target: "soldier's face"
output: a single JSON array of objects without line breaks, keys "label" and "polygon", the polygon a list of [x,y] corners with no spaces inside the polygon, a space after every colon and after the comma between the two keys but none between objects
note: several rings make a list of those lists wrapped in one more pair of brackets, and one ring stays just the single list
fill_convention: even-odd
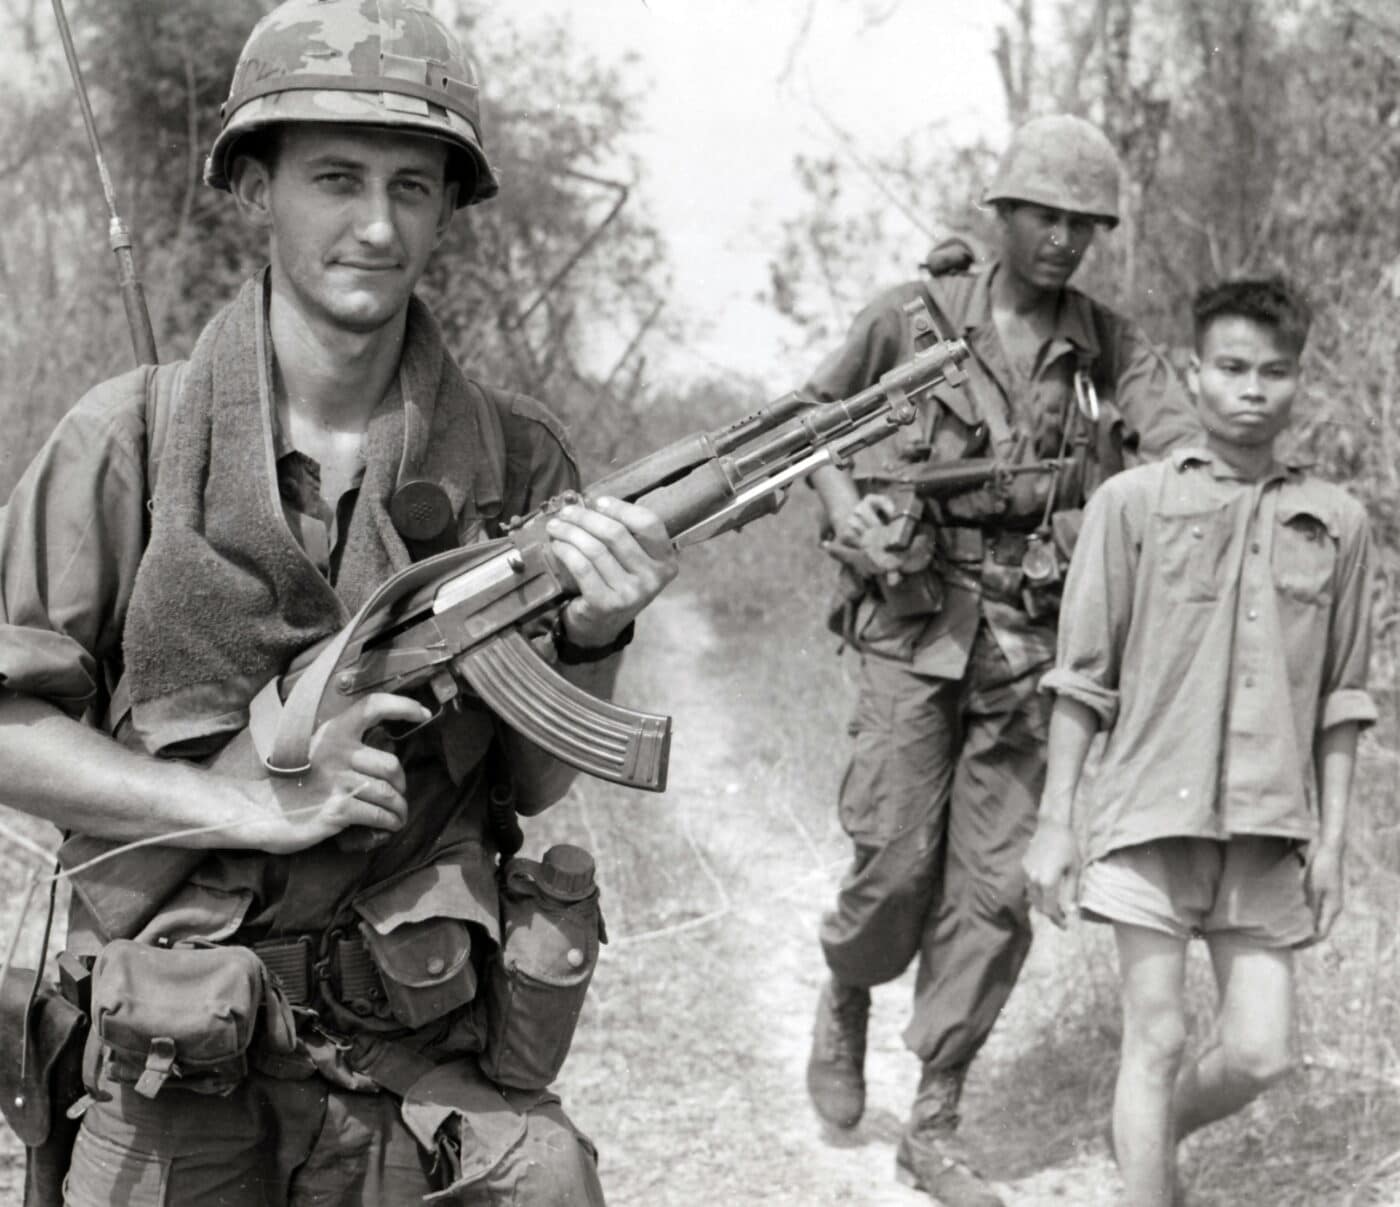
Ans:
[{"label": "soldier's face", "polygon": [[1280,341],[1277,331],[1245,317],[1227,315],[1213,321],[1202,334],[1199,352],[1193,357],[1188,373],[1188,384],[1197,401],[1201,421],[1209,436],[1235,446],[1256,447],[1271,444],[1288,425],[1300,381],[1298,353]]},{"label": "soldier's face", "polygon": [[272,166],[250,161],[241,164],[235,188],[246,213],[270,228],[274,287],[311,318],[353,331],[374,331],[401,313],[454,212],[455,185],[446,182],[447,147],[428,137],[369,127],[304,124],[283,127]]},{"label": "soldier's face", "polygon": [[1060,289],[1067,283],[1092,243],[1097,227],[1096,221],[1091,216],[1029,203],[1018,203],[1002,208],[1000,215],[1002,230],[1002,260],[1005,267],[1023,283],[1037,289],[1049,291]]}]

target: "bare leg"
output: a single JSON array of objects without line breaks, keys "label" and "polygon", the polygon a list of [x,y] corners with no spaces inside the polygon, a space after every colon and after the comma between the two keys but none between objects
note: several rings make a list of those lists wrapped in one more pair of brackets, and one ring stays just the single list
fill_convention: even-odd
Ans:
[{"label": "bare leg", "polygon": [[1209,938],[1208,943],[1220,997],[1218,1029],[1214,1040],[1180,1076],[1175,1095],[1175,1133],[1178,1140],[1201,1127],[1236,1112],[1293,1067],[1293,958],[1291,950],[1261,948],[1231,934]]},{"label": "bare leg", "polygon": [[1173,1130],[1173,1091],[1179,1071],[1186,1038],[1184,991],[1186,941],[1157,931],[1115,922],[1122,986],[1124,1026],[1121,1057],[1113,1108],[1114,1148],[1124,1180],[1127,1203],[1134,1207],[1171,1207],[1175,1175],[1175,1136]]}]

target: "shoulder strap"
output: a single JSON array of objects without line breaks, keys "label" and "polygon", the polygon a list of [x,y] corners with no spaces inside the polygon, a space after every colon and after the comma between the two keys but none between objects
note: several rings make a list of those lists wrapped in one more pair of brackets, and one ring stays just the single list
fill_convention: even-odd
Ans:
[{"label": "shoulder strap", "polygon": [[1090,307],[1094,329],[1100,352],[1093,364],[1086,366],[1096,389],[1102,397],[1112,401],[1116,393],[1117,378],[1121,367],[1119,363],[1119,320],[1115,314],[1096,300],[1090,298]]},{"label": "shoulder strap", "polygon": [[185,369],[184,361],[173,364],[154,366],[149,373],[146,384],[146,470],[148,503],[154,496],[158,476],[160,459],[169,428],[170,417],[176,404]]}]

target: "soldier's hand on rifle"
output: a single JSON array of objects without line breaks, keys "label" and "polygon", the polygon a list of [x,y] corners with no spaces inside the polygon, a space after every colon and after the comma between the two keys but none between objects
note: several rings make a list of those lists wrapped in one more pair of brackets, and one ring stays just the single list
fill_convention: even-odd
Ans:
[{"label": "soldier's hand on rifle", "polygon": [[677,554],[661,520],[647,508],[604,497],[587,506],[577,503],[565,507],[549,520],[547,527],[554,552],[571,573],[581,593],[564,607],[562,615],[566,637],[575,645],[586,648],[609,645],[678,573]]},{"label": "soldier's hand on rifle", "polygon": [[354,826],[389,834],[401,828],[407,817],[405,772],[396,754],[373,745],[365,735],[382,724],[419,725],[432,718],[430,709],[407,697],[383,692],[366,696],[317,728],[310,744],[309,768],[301,776],[279,776],[270,782],[282,812],[281,824],[262,847],[277,854],[302,850]]},{"label": "soldier's hand on rifle", "polygon": [[1077,850],[1074,835],[1064,822],[1042,817],[1023,858],[1022,867],[1027,880],[1027,890],[1031,906],[1046,916],[1057,926],[1063,928],[1066,920],[1064,900],[1077,861]]},{"label": "soldier's hand on rifle", "polygon": [[866,533],[892,519],[897,511],[894,501],[885,494],[873,492],[862,496],[833,526],[835,538],[838,542],[853,546],[860,545]]}]

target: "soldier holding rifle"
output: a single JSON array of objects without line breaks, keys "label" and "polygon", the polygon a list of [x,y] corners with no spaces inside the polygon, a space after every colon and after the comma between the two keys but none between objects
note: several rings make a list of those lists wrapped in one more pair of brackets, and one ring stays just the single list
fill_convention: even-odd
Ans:
[{"label": "soldier holding rifle", "polygon": [[[101,899],[74,898],[69,956],[99,955],[82,1114],[63,1201],[78,1207],[116,1203],[407,1203],[450,1187],[457,1202],[601,1203],[594,1151],[548,1090],[550,1047],[565,1049],[578,1002],[516,995],[514,1018],[535,1010],[518,1049],[487,1058],[485,999],[506,1000],[520,986],[487,986],[493,949],[505,939],[494,860],[505,840],[493,800],[536,812],[559,798],[573,772],[472,709],[454,711],[387,750],[366,731],[388,724],[423,726],[431,710],[405,695],[370,694],[315,730],[309,766],[285,776],[199,762],[245,727],[252,695],[301,648],[338,630],[380,582],[422,556],[496,534],[503,522],[578,484],[559,426],[539,404],[464,377],[414,288],[455,212],[498,192],[481,136],[476,77],[453,34],[416,0],[290,0],[257,24],[242,54],[205,174],[270,241],[270,262],[204,330],[188,362],[144,367],[98,386],[64,419],[0,513],[0,754],[11,800],[75,833],[125,841],[195,830],[167,841],[205,850],[197,869],[169,900],[146,902],[139,934],[113,934]],[[564,675],[606,693],[633,619],[676,574],[673,545],[655,514],[626,502],[600,500],[559,510],[547,524],[553,553],[577,585],[552,634]],[[522,867],[507,891],[518,904],[553,896],[592,915],[562,971],[597,957],[589,867]]]},{"label": "soldier holding rifle", "polygon": [[[413,289],[455,210],[498,191],[481,139],[476,79],[453,35],[417,0],[290,0],[258,24],[242,54],[205,176],[270,236],[271,261],[204,330],[188,362],[142,368],[95,388],[60,425],[0,513],[0,741],[12,798],[69,831],[59,855],[75,893],[59,993],[36,976],[0,976],[0,1107],[30,1151],[30,1203],[405,1203],[431,1193],[465,1203],[588,1204],[603,1201],[593,1150],[549,1092],[566,1056],[603,936],[590,856],[567,844],[524,859],[516,816],[554,804],[577,770],[641,788],[664,789],[670,722],[605,700],[635,617],[675,575],[675,550],[774,511],[788,484],[888,437],[968,351],[958,340],[923,349],[864,390],[815,412],[795,393],[723,427],[682,438],[582,490],[558,425],[538,403],[466,379]],[[155,360],[139,284],[107,189],[139,360]],[[85,1015],[91,1022],[79,1072],[68,1070]]]},{"label": "soldier holding rifle", "polygon": [[[980,264],[962,240],[935,247],[919,279],[884,292],[857,316],[844,344],[817,368],[806,391],[815,401],[838,397],[875,378],[927,335],[907,319],[908,302],[926,301],[937,333],[965,338],[972,350],[963,387],[942,386],[896,439],[899,468],[858,484],[834,468],[813,476],[848,584],[833,621],[860,656],[853,754],[840,791],[839,812],[855,854],[819,936],[831,976],[821,991],[807,1078],[814,1106],[833,1127],[855,1127],[865,1107],[864,1059],[871,987],[895,979],[917,958],[913,1013],[904,1038],[923,1066],[917,1093],[897,1154],[897,1175],[951,1207],[989,1207],[1000,1202],[958,1143],[959,1101],[966,1074],[1014,985],[1031,940],[1021,855],[1032,832],[1043,779],[1048,703],[1036,685],[1054,659],[1059,580],[1084,502],[1099,481],[1136,458],[1156,458],[1195,435],[1196,424],[1179,382],[1133,324],[1068,284],[1099,229],[1117,224],[1119,164],[1103,133],[1079,118],[1055,116],[1032,120],[1015,133],[985,199],[995,207],[1001,245],[994,259]],[[971,457],[998,465],[955,492],[937,480],[939,466]]]}]

